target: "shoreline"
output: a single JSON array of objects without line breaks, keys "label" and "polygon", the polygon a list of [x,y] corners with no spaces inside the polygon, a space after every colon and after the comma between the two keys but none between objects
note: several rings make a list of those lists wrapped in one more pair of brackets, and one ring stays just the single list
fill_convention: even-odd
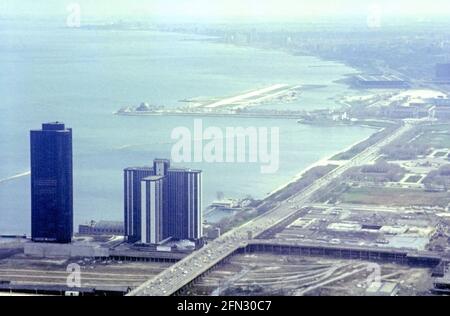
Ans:
[{"label": "shoreline", "polygon": [[[385,128],[382,127],[378,128],[367,124],[367,122],[362,122],[359,124],[354,124],[362,127],[375,129],[376,131],[367,137],[359,141],[357,141],[349,146],[317,161],[308,166],[295,175],[293,177],[290,181],[270,192],[267,196],[262,199],[263,201],[269,198],[285,189],[290,185],[298,181],[308,172],[316,167],[329,165],[340,161],[332,160],[333,157],[344,153],[350,150],[357,145],[363,143],[371,138],[375,133],[383,131]],[[217,43],[239,47],[248,47],[256,49],[276,51],[285,53],[294,56],[303,56],[316,58],[322,61],[341,64],[350,68],[355,71],[355,74],[367,71],[369,69],[362,69],[360,65],[352,65],[349,61],[336,59],[328,59],[321,56],[310,54],[305,52],[303,53],[297,53],[286,48],[279,48],[261,45],[241,45],[234,43],[227,43],[223,41],[223,38],[217,36],[215,43]],[[349,73],[332,82],[345,86],[349,89],[354,89],[351,84],[348,83],[349,77],[354,74]],[[209,41],[214,42],[211,38]],[[343,162],[347,160],[342,160]]]},{"label": "shoreline", "polygon": [[[281,52],[293,56],[302,56],[316,58],[321,61],[341,64],[354,70],[354,73],[349,73],[342,76],[342,78],[337,79],[332,83],[340,84],[350,89],[355,89],[347,82],[350,76],[367,71],[369,69],[362,69],[361,66],[353,65],[349,62],[345,60],[333,59],[325,58],[322,56],[305,53],[297,53],[286,48],[279,48],[262,45],[241,45],[234,43],[226,43],[221,36],[211,36],[187,32],[178,32],[156,29],[157,32],[185,35],[203,36],[208,37],[201,40],[215,44],[227,45],[242,48],[250,48],[260,50]],[[375,132],[361,140],[357,141],[352,144],[325,157],[309,165],[293,176],[291,180],[272,191],[260,200],[263,201],[278,193],[299,180],[309,171],[316,167],[329,165],[334,163],[344,162],[347,160],[332,160],[332,158],[340,154],[347,152],[357,145],[365,142],[371,138],[376,133],[384,130],[386,127],[377,127],[366,123],[368,122],[359,122],[353,125],[376,130]],[[244,115],[210,114],[202,113],[202,115],[209,116],[221,116],[219,117],[230,116],[240,118],[285,119],[299,119],[290,115],[286,115],[248,116]],[[152,115],[185,116],[201,116],[197,113],[156,113]],[[153,114],[127,113],[114,113],[120,116],[150,116]],[[193,41],[199,41],[199,39],[189,39]],[[328,127],[334,124],[327,124]]]},{"label": "shoreline", "polygon": [[[296,182],[302,178],[306,173],[316,167],[324,166],[329,165],[333,165],[337,163],[343,163],[348,160],[332,160],[332,158],[340,154],[347,152],[355,146],[364,142],[370,139],[375,133],[383,130],[383,128],[379,128],[376,132],[361,140],[354,143],[347,147],[317,161],[308,166],[295,175],[290,181],[271,192],[262,200],[265,200],[287,188],[290,185]],[[374,128],[372,127],[366,126],[366,128]]]}]

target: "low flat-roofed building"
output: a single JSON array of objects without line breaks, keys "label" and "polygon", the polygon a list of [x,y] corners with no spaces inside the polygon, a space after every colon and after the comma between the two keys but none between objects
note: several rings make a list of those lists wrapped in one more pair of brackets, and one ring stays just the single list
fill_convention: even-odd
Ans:
[{"label": "low flat-roofed building", "polygon": [[355,78],[357,85],[364,88],[381,89],[404,88],[409,87],[409,83],[403,79],[397,76],[393,75],[389,75],[381,74],[382,75],[374,74],[375,75],[369,74],[357,75]]},{"label": "low flat-roofed building", "polygon": [[362,227],[362,225],[358,223],[354,222],[343,222],[341,223],[333,223],[329,225],[328,226],[327,228],[328,230],[345,232],[354,232],[361,231]]},{"label": "low flat-roofed building", "polygon": [[232,199],[228,199],[226,200],[222,200],[214,201],[211,203],[211,207],[215,208],[232,209],[238,208],[240,207],[240,203],[237,201]]},{"label": "low flat-roofed building", "polygon": [[93,221],[89,224],[79,225],[79,235],[107,235],[124,236],[125,231],[124,227],[124,223],[119,221],[101,221],[97,222]]},{"label": "low flat-roofed building", "polygon": [[384,116],[395,119],[421,118],[429,117],[430,113],[430,106],[424,103],[420,104],[416,103],[408,106],[398,105],[388,107],[384,111]]},{"label": "low flat-roofed building", "polygon": [[39,243],[24,243],[24,254],[28,256],[40,258],[105,258],[109,257],[109,251],[108,247],[104,247],[102,244],[93,242],[80,242],[74,241],[70,244]]}]

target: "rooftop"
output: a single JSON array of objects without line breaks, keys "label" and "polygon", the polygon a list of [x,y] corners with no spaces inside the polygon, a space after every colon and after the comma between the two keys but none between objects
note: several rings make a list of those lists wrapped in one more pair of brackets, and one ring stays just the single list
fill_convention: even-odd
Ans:
[{"label": "rooftop", "polygon": [[147,166],[144,166],[140,167],[128,167],[123,170],[127,171],[152,171],[155,169],[152,167]]},{"label": "rooftop", "polygon": [[167,171],[172,172],[180,172],[197,173],[202,173],[202,171],[201,170],[197,170],[186,168],[172,168]]},{"label": "rooftop", "polygon": [[397,76],[393,75],[358,75],[357,78],[362,81],[372,82],[379,81],[386,81],[390,82],[397,81],[404,81],[404,80]]},{"label": "rooftop", "polygon": [[148,182],[158,181],[165,178],[165,176],[150,176],[145,178],[141,181],[150,181]]},{"label": "rooftop", "polygon": [[94,226],[98,228],[103,228],[118,229],[122,229],[124,225],[124,223],[120,221],[100,221],[96,223],[95,224]]}]

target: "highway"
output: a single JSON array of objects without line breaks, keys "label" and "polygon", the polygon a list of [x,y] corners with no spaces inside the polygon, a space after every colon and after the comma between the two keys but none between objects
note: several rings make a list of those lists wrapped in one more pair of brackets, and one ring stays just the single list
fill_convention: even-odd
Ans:
[{"label": "highway", "polygon": [[392,142],[414,127],[410,124],[405,124],[388,137],[368,148],[347,162],[332,171],[292,197],[282,202],[276,207],[241,226],[225,234],[199,250],[186,257],[150,280],[146,282],[128,294],[130,296],[168,296],[174,294],[186,285],[190,283],[234,252],[240,248],[246,246],[249,238],[249,232],[251,232],[252,238],[256,237],[298,211],[302,207],[311,202],[310,198],[322,188],[326,186],[339,177],[348,170],[353,167],[369,163],[375,160],[379,155],[380,149]]}]

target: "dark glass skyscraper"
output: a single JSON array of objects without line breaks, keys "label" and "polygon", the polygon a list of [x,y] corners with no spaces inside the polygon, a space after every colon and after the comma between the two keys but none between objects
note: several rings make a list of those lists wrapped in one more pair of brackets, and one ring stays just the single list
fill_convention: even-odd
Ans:
[{"label": "dark glass skyscraper", "polygon": [[164,222],[165,231],[169,237],[180,240],[198,240],[203,236],[202,225],[202,172],[198,170],[184,169],[170,169],[167,176],[167,204],[166,219]]},{"label": "dark glass skyscraper", "polygon": [[72,129],[66,129],[63,123],[56,122],[43,124],[41,130],[34,130],[30,131],[31,165],[32,223],[32,240],[39,242],[70,243],[73,235],[73,178],[72,155]]}]

